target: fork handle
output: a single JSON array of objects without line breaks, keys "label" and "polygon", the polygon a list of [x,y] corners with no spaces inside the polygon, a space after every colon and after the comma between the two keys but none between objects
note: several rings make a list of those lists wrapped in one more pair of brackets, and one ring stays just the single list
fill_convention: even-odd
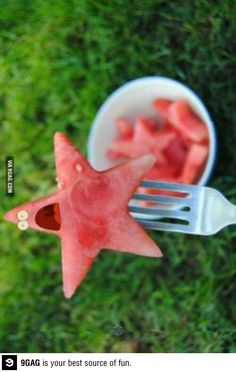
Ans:
[{"label": "fork handle", "polygon": [[201,209],[203,214],[201,220],[201,226],[199,226],[201,232],[205,235],[211,235],[216,233],[225,227],[232,224],[236,224],[236,206],[227,200],[221,193],[216,190],[205,187],[205,192],[204,202],[204,208]]}]

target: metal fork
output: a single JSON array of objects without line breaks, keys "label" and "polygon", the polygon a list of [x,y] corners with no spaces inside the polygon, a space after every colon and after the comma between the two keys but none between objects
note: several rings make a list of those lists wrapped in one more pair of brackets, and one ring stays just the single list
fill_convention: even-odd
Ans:
[{"label": "metal fork", "polygon": [[139,201],[144,201],[159,204],[146,207],[138,205],[133,205],[129,206],[129,210],[140,224],[147,229],[178,232],[189,234],[202,235],[212,235],[216,233],[224,227],[232,224],[236,224],[236,207],[231,203],[218,191],[212,188],[200,186],[146,180],[141,183],[142,187],[155,190],[157,192],[161,190],[178,192],[180,196],[155,195],[142,193],[135,193],[133,199]]}]

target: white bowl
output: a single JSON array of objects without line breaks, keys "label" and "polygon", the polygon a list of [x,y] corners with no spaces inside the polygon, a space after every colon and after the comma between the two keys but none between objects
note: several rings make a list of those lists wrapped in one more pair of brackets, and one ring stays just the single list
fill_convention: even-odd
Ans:
[{"label": "white bowl", "polygon": [[213,169],[216,155],[216,134],[214,125],[206,108],[200,98],[189,88],[183,84],[173,79],[164,77],[143,77],[124,84],[124,85],[114,91],[101,106],[95,118],[91,128],[88,145],[88,158],[93,167],[98,170],[104,170],[114,165],[114,162],[107,158],[107,151],[112,141],[117,138],[116,119],[123,117],[132,123],[138,116],[155,116],[156,112],[152,105],[155,98],[164,98],[172,100],[181,99],[186,100],[199,117],[203,120],[208,128],[209,134],[209,153],[207,162],[204,170],[200,178],[197,183],[202,186],[207,183]]}]

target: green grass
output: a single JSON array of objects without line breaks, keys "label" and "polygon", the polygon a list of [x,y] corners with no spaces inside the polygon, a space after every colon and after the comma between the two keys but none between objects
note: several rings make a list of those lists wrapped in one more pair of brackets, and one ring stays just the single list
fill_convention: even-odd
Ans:
[{"label": "green grass", "polygon": [[[85,154],[90,125],[99,106],[112,91],[126,81],[145,75],[163,75],[176,78],[192,87],[204,100],[217,126],[219,145],[215,173],[210,183],[226,194],[232,202],[236,202],[236,120],[235,99],[236,85],[235,70],[236,60],[235,53],[236,41],[235,5],[232,0],[216,1],[205,0],[168,2],[160,0],[133,1],[115,0],[110,2],[89,0],[59,1],[1,0],[0,20],[0,142],[2,165],[6,154],[15,155],[15,198],[1,197],[1,215],[14,206],[52,191],[55,187],[52,136],[56,130],[63,130]],[[1,257],[0,264],[0,352],[113,352],[236,352],[236,305],[235,301],[236,283],[236,231],[233,226],[212,237],[203,238],[163,233],[152,234],[164,252],[164,258],[160,260],[110,252],[102,252],[86,279],[70,301],[63,299],[61,284],[60,241],[55,237],[33,231],[22,233],[13,225],[1,221],[0,228]],[[4,166],[1,170],[2,194],[4,193]]]}]

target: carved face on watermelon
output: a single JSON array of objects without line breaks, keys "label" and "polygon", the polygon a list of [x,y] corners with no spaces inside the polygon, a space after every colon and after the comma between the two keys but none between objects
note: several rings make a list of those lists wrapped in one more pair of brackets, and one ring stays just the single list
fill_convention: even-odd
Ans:
[{"label": "carved face on watermelon", "polygon": [[54,138],[58,190],[50,195],[24,204],[11,210],[5,214],[5,219],[16,224],[22,230],[29,228],[57,235],[61,238],[62,250],[63,288],[66,299],[71,297],[86,275],[90,267],[101,249],[108,249],[154,257],[159,257],[163,254],[141,226],[128,214],[128,202],[146,174],[152,167],[155,161],[155,157],[151,155],[146,155],[128,161],[115,167],[102,172],[95,171],[64,134],[57,132]]}]

